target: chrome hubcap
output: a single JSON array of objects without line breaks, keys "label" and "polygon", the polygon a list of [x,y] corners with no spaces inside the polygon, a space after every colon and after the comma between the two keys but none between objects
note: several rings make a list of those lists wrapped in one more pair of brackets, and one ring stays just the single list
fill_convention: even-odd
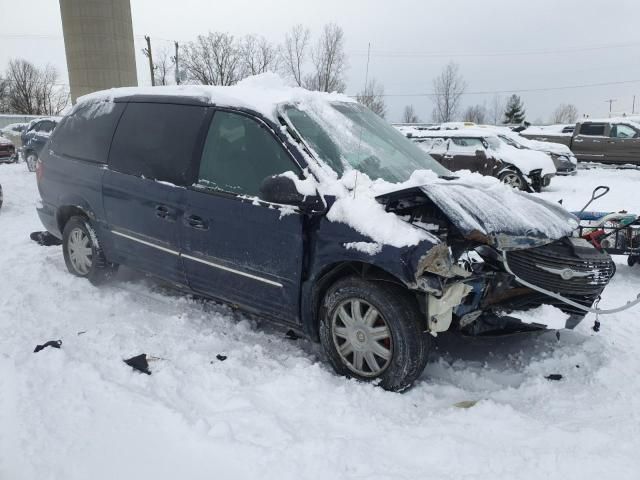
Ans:
[{"label": "chrome hubcap", "polygon": [[503,177],[502,181],[506,184],[513,188],[520,188],[521,186],[521,180],[519,176],[515,174],[508,174]]},{"label": "chrome hubcap", "polygon": [[363,300],[357,299],[350,299],[340,304],[332,317],[332,335],[335,346],[344,364],[353,372],[364,377],[375,377],[385,370],[391,361],[392,355],[392,341],[390,329],[382,316],[375,307]]},{"label": "chrome hubcap", "polygon": [[90,239],[83,230],[79,228],[75,228],[70,233],[67,245],[69,258],[76,272],[81,275],[86,275],[90,270],[92,263],[92,251]]}]

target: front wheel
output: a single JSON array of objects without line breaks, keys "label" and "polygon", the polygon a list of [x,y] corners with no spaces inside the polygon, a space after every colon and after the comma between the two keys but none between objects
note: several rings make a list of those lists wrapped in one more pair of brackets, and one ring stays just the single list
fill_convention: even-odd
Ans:
[{"label": "front wheel", "polygon": [[33,152],[29,152],[26,156],[26,161],[27,167],[30,172],[35,172],[38,159],[37,153]]},{"label": "front wheel", "polygon": [[348,277],[338,281],[326,294],[322,308],[320,323],[320,340],[331,363],[337,373],[364,381],[378,381],[380,386],[390,391],[403,391],[410,387],[422,372],[426,364],[430,337],[425,331],[416,301],[404,290],[398,286],[382,282],[371,282],[355,277]]},{"label": "front wheel", "polygon": [[79,216],[74,216],[69,219],[64,228],[62,242],[64,259],[69,272],[76,276],[86,278],[94,285],[101,284],[111,278],[117,269],[117,265],[107,261],[95,231],[86,218]]},{"label": "front wheel", "polygon": [[517,172],[510,170],[503,172],[499,175],[499,180],[503,183],[515,189],[526,190],[526,183],[523,177]]}]

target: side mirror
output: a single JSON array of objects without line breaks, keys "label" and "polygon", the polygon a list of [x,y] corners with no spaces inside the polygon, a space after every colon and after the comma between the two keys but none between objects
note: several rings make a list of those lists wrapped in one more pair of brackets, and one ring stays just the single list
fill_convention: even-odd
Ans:
[{"label": "side mirror", "polygon": [[260,198],[268,202],[295,206],[303,208],[312,208],[320,203],[318,196],[306,196],[299,193],[293,180],[286,176],[279,175],[266,177],[263,181],[260,188]]},{"label": "side mirror", "polygon": [[483,160],[487,159],[487,156],[485,150],[481,150],[480,149],[476,150],[476,157]]}]

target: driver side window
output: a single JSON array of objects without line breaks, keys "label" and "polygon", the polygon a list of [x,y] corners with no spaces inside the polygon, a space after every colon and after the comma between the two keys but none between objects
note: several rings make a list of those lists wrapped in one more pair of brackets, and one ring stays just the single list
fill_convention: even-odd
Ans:
[{"label": "driver side window", "polygon": [[207,136],[201,160],[197,184],[203,187],[241,195],[259,196],[261,183],[267,177],[293,170],[297,173],[299,169],[275,138],[260,124],[250,117],[236,113],[218,110],[214,115]]},{"label": "driver side window", "polygon": [[637,132],[631,127],[627,125],[622,124],[612,125],[611,132],[611,137],[620,138],[634,138],[637,136]]}]

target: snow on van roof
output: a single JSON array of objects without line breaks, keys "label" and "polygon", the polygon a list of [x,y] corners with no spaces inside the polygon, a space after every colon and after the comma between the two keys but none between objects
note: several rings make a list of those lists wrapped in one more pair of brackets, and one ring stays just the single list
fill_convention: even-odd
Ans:
[{"label": "snow on van roof", "polygon": [[123,87],[100,91],[83,96],[78,99],[78,104],[89,102],[112,102],[116,99],[137,95],[172,96],[179,96],[199,100],[213,105],[246,108],[257,112],[272,120],[276,120],[275,110],[277,105],[284,103],[302,103],[310,101],[339,102],[355,102],[355,100],[343,94],[310,91],[300,87],[292,87],[276,74],[268,72],[258,75],[249,77],[232,86],[187,85],[171,86],[139,87]]}]

